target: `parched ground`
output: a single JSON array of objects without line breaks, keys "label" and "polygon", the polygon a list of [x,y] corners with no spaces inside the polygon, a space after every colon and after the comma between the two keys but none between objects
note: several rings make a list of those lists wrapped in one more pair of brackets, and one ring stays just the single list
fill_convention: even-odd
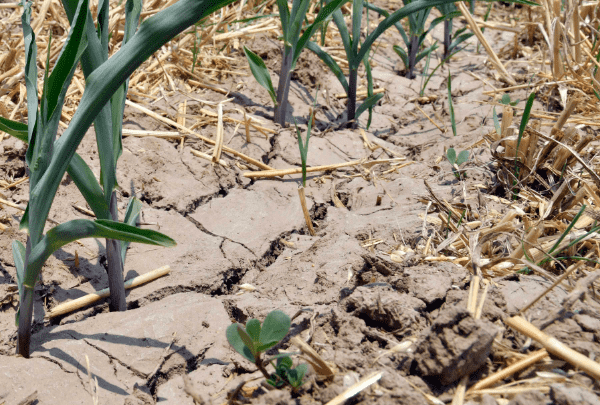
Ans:
[{"label": "parched ground", "polygon": [[[500,219],[513,208],[497,201],[495,168],[485,135],[494,131],[489,97],[482,92],[504,86],[474,41],[428,82],[425,103],[418,102],[421,79],[405,79],[399,59],[391,48],[400,36],[392,32],[382,40],[373,59],[375,86],[386,90],[369,130],[339,128],[345,105],[342,87],[313,54],[304,52],[289,93],[294,115],[304,127],[317,88],[320,84],[316,128],[310,140],[308,165],[315,166],[358,160],[397,159],[367,168],[360,166],[309,175],[305,194],[317,236],[309,236],[297,193],[301,175],[272,179],[250,179],[242,175],[255,167],[226,153],[227,168],[192,155],[192,149],[210,152],[208,146],[193,136],[173,139],[128,136],[123,139],[123,154],[118,164],[119,208],[123,214],[128,198],[134,195],[145,203],[140,220],[144,228],[159,230],[179,243],[171,249],[132,245],[127,256],[125,280],[168,264],[170,274],[127,292],[128,311],[110,314],[106,300],[51,320],[44,317],[58,304],[107,287],[104,241],[89,239],[68,245],[49,259],[36,290],[32,359],[15,358],[16,331],[14,317],[18,301],[11,243],[25,236],[17,231],[22,210],[3,204],[0,221],[6,228],[0,236],[0,404],[16,404],[36,390],[38,404],[88,404],[91,400],[86,355],[97,383],[99,404],[194,404],[184,390],[184,375],[207,402],[226,404],[227,394],[246,381],[236,400],[257,404],[325,404],[370,373],[383,373],[379,380],[347,402],[354,404],[409,404],[450,403],[464,375],[473,383],[541,347],[507,327],[502,320],[515,314],[552,283],[540,275],[513,275],[491,278],[481,318],[475,320],[466,308],[472,276],[463,261],[431,254],[425,247],[430,236],[444,238],[445,227],[424,220],[430,193],[453,204],[465,204]],[[301,165],[295,130],[278,128],[270,121],[273,112],[268,94],[254,82],[239,49],[228,50],[237,71],[244,72],[214,84],[231,91],[228,96],[209,90],[196,91],[193,100],[167,87],[154,99],[135,96],[134,101],[176,121],[179,104],[187,99],[186,120],[193,123],[201,108],[215,112],[213,103],[232,98],[224,107],[225,116],[243,121],[245,112],[260,120],[268,136],[252,129],[248,144],[243,125],[225,122],[225,145],[278,169]],[[224,332],[229,324],[263,317],[276,308],[294,317],[290,335],[273,350],[294,350],[288,339],[296,335],[308,342],[335,371],[335,377],[323,378],[312,373],[300,390],[269,391],[261,383],[261,375],[228,345]],[[553,357],[510,378],[527,381],[516,389],[467,397],[473,404],[598,404],[596,380]],[[530,322],[592,360],[600,354],[600,314],[595,305],[577,303],[571,311],[555,317],[568,290],[559,286],[527,312]],[[76,218],[89,218],[74,206],[85,207],[85,202],[68,176],[63,180],[49,218],[59,223]],[[25,176],[24,143],[5,137],[0,144],[0,179],[17,180]],[[247,39],[246,45],[264,58],[276,84],[280,55],[276,35],[262,33]],[[152,131],[177,131],[129,105],[125,111],[125,128]],[[462,182],[456,179],[447,160],[441,158],[448,147],[471,152]],[[23,208],[28,200],[28,182],[0,190],[0,197]],[[99,175],[94,133],[90,129],[78,151]],[[536,67],[526,63],[526,55],[517,55],[508,69],[524,84]],[[487,30],[486,35],[497,51],[512,46],[515,33]],[[457,122],[457,137],[451,134],[447,97],[447,70],[452,71],[452,92]],[[215,124],[198,128],[198,134],[214,139]],[[510,92],[512,99],[527,99],[527,88]],[[498,7],[499,17],[515,11]],[[360,128],[365,128],[367,115],[360,118]],[[438,216],[432,206],[428,215]],[[536,101],[535,108],[547,108]]]}]

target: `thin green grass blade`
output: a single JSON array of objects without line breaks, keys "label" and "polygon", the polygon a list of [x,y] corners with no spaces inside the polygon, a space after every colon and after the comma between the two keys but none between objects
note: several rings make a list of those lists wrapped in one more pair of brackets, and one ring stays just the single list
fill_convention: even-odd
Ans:
[{"label": "thin green grass blade", "polygon": [[311,51],[315,53],[327,66],[330,70],[336,77],[339,81],[343,87],[346,93],[348,93],[348,83],[346,78],[342,70],[334,59],[318,45],[310,40],[307,44],[307,48]]},{"label": "thin green grass blade", "polygon": [[[26,156],[26,162],[31,169],[33,163],[34,147],[36,139],[37,123],[39,115],[38,108],[37,71],[37,50],[36,37],[30,25],[31,13],[31,2],[24,3],[24,8],[21,20],[24,39],[25,61],[25,70],[24,74],[25,78],[27,95],[28,127],[28,142],[30,146],[27,151]],[[30,186],[35,184],[30,181]],[[33,181],[37,180],[34,177]]]},{"label": "thin green grass blade", "polygon": [[498,136],[501,136],[502,135],[501,130],[501,126],[495,107],[493,107],[492,118],[493,116],[493,121],[496,132]]},{"label": "thin green grass blade", "polygon": [[97,8],[97,26],[98,36],[100,40],[103,61],[107,61],[108,57],[109,28],[109,0],[99,0]]},{"label": "thin green grass blade", "polygon": [[[516,146],[515,167],[514,173],[515,177],[515,184],[519,178],[519,168],[518,164],[519,156],[519,150],[522,138],[525,130],[530,118],[530,115],[536,95],[536,93],[532,92],[529,97],[527,101],[521,121],[519,129],[519,133]],[[516,189],[513,194],[513,198],[516,198]]]},{"label": "thin green grass blade", "polygon": [[568,226],[565,230],[557,240],[548,253],[550,255],[559,247],[561,243],[565,238],[571,231],[574,226],[583,214],[585,212],[586,206],[585,204],[584,204]]},{"label": "thin green grass blade", "polygon": [[[374,96],[374,87],[372,71],[371,64],[369,58],[367,54],[363,62],[365,66],[365,70],[367,78],[367,99]],[[366,128],[369,129],[372,122],[373,106],[368,107],[368,118]],[[357,115],[356,119],[359,117]]]},{"label": "thin green grass blade", "polygon": [[277,97],[270,75],[266,66],[263,60],[256,54],[244,46],[244,52],[248,61],[252,73],[255,78],[260,85],[267,90],[275,106],[277,106]]},{"label": "thin green grass blade", "polygon": [[[387,11],[369,2],[367,4],[366,2],[366,7],[371,10],[376,12],[385,18],[389,17],[390,13]],[[399,21],[394,24],[394,26],[395,26],[402,37],[404,42],[408,48],[410,41],[401,23]]]},{"label": "thin green grass blade", "polygon": [[406,52],[406,50],[398,45],[394,45],[393,48],[393,49],[401,59],[406,69],[408,69],[409,64],[408,59],[408,55]]},{"label": "thin green grass blade", "polygon": [[455,115],[452,99],[452,87],[451,78],[451,74],[449,71],[448,78],[448,97],[449,109],[453,134],[455,136],[457,135],[457,131]]}]

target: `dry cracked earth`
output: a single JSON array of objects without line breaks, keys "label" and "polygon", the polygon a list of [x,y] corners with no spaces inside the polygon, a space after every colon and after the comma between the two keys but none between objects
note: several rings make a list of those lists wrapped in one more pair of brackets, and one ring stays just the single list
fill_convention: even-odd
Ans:
[{"label": "dry cracked earth", "polygon": [[[310,141],[309,165],[322,165],[364,158],[377,159],[404,157],[413,164],[383,175],[393,166],[385,165],[366,171],[352,168],[308,177],[307,199],[317,236],[308,236],[297,193],[299,175],[279,179],[249,180],[243,163],[228,156],[229,169],[195,157],[189,150],[207,148],[190,136],[185,143],[150,137],[126,137],[118,170],[120,212],[133,194],[144,202],[141,226],[166,233],[179,243],[171,249],[132,245],[126,261],[126,280],[168,264],[172,273],[128,292],[126,313],[109,313],[106,301],[52,320],[43,319],[54,305],[107,287],[103,241],[90,239],[72,244],[49,259],[36,290],[32,359],[14,357],[16,296],[11,288],[16,281],[10,243],[25,236],[16,231],[21,211],[7,206],[0,213],[8,228],[0,237],[0,404],[15,404],[36,390],[39,404],[91,404],[86,355],[98,384],[100,404],[194,404],[184,391],[183,375],[188,374],[197,391],[214,404],[226,403],[226,394],[244,380],[249,388],[261,386],[255,369],[229,347],[224,330],[232,322],[264,317],[275,308],[295,317],[290,335],[274,350],[290,348],[289,337],[301,335],[338,373],[327,381],[311,376],[299,392],[254,389],[251,404],[323,404],[372,371],[384,371],[379,383],[348,401],[353,404],[428,404],[424,392],[448,403],[461,376],[472,374],[473,381],[489,373],[494,360],[490,355],[491,343],[499,332],[515,349],[525,344],[525,338],[504,329],[501,319],[514,313],[549,284],[536,276],[517,276],[496,280],[485,304],[482,320],[471,319],[466,310],[470,274],[464,268],[448,262],[427,262],[416,252],[393,262],[388,252],[424,244],[421,215],[426,207],[419,198],[426,194],[425,179],[438,195],[455,202],[463,199],[463,184],[455,180],[446,161],[435,161],[447,147],[466,149],[493,128],[489,106],[480,102],[485,86],[476,76],[495,81],[483,54],[477,54],[474,45],[451,62],[459,136],[440,132],[416,107],[448,126],[445,76],[435,75],[426,94],[439,96],[432,104],[416,104],[421,79],[410,81],[399,74],[390,36],[374,58],[376,85],[387,89],[383,104],[377,107],[366,138],[385,149],[367,150],[359,130],[338,129],[332,124],[343,113],[344,101],[332,97],[343,89],[312,55],[304,55],[292,86],[293,115],[304,121],[318,80],[330,96],[321,98],[316,131]],[[256,132],[248,145],[242,131],[227,123],[224,136],[228,146],[279,169],[301,164],[294,131],[286,128],[267,138]],[[574,315],[553,322],[544,330],[590,357],[600,353],[600,317],[593,310],[582,308]],[[574,378],[589,389],[555,383],[549,390],[525,392],[513,398],[511,404],[600,404],[591,388],[598,388],[588,376],[576,373]],[[274,130],[268,96],[249,76],[231,78],[234,100],[224,108],[226,116],[243,118],[237,108],[242,106]],[[58,222],[86,216],[73,207],[86,205],[72,181],[65,176],[49,218]],[[21,142],[5,138],[0,145],[0,177],[18,179],[25,175],[24,155],[26,148]],[[488,150],[484,145],[472,147],[466,185],[495,183]],[[567,292],[556,289],[531,311],[533,324],[542,325]],[[124,128],[151,130],[172,130],[128,107]],[[258,36],[248,46],[262,53],[269,67],[276,67],[279,56],[276,40]],[[98,175],[99,169],[92,129],[78,150]],[[151,109],[174,118],[180,95],[167,95]],[[28,202],[26,184],[2,191],[3,197],[23,207]],[[397,353],[387,351],[407,338],[417,342],[412,351]],[[512,34],[489,33],[499,48],[512,41]],[[220,101],[222,96],[206,91],[199,98]],[[213,126],[199,129],[199,134],[214,137]],[[496,404],[496,400],[487,396],[473,403]],[[335,207],[332,197],[334,193],[346,207]],[[191,114],[201,103],[189,100]],[[428,225],[426,235],[436,231]]]}]

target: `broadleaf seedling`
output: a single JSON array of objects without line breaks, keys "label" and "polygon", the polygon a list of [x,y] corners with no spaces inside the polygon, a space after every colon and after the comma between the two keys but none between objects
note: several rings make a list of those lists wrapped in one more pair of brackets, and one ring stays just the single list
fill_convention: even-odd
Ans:
[{"label": "broadleaf seedling", "polygon": [[[290,330],[291,320],[286,314],[279,310],[274,310],[268,314],[262,324],[256,319],[250,319],[245,326],[238,323],[230,325],[226,331],[227,340],[233,348],[250,362],[255,364],[266,379],[268,383],[275,387],[280,388],[287,384],[296,389],[303,383],[303,379],[308,370],[306,364],[301,364],[294,368],[292,359],[289,353],[280,354],[270,359],[263,358],[265,352],[283,340]],[[275,371],[271,374],[265,369],[268,364],[272,365]]]},{"label": "broadleaf seedling", "polygon": [[454,148],[449,148],[446,153],[446,157],[450,164],[451,164],[453,173],[456,178],[460,180],[461,176],[461,172],[460,167],[461,165],[469,160],[469,152],[466,150],[459,152],[458,157]]}]

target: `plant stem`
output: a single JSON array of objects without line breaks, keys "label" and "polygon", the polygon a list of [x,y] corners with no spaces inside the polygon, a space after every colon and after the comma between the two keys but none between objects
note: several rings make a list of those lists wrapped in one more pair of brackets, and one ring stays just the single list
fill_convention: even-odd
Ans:
[{"label": "plant stem", "polygon": [[409,54],[409,63],[407,75],[406,77],[409,79],[413,79],[416,77],[414,73],[416,62],[417,55],[419,50],[419,37],[416,35],[411,36],[411,40]]},{"label": "plant stem", "polygon": [[444,23],[444,58],[445,58],[449,55],[451,43],[451,42],[452,20],[445,20]]},{"label": "plant stem", "polygon": [[[123,264],[121,258],[121,245],[118,240],[106,239],[106,251],[108,266],[108,276],[110,296],[110,301],[109,308],[111,312],[126,311],[126,301],[123,274]],[[113,190],[111,197],[111,201],[110,206],[111,216],[114,221],[118,221],[117,203],[116,198],[116,194]]]},{"label": "plant stem", "polygon": [[[34,290],[23,286],[23,297],[20,297],[19,317],[18,334],[17,353],[26,358],[29,358],[30,352],[31,328],[32,323],[33,307]],[[27,266],[31,249],[31,240],[29,236],[26,243],[25,266]]]},{"label": "plant stem", "polygon": [[348,86],[347,114],[347,118],[350,126],[356,126],[357,123],[351,123],[355,119],[356,109],[357,84],[358,76],[358,69],[354,69],[350,68]]},{"label": "plant stem", "polygon": [[288,107],[288,100],[291,78],[291,72],[293,57],[293,48],[289,46],[284,46],[282,62],[279,78],[279,82],[277,90],[277,104],[275,108],[274,121],[284,127],[286,123],[286,114]]}]

